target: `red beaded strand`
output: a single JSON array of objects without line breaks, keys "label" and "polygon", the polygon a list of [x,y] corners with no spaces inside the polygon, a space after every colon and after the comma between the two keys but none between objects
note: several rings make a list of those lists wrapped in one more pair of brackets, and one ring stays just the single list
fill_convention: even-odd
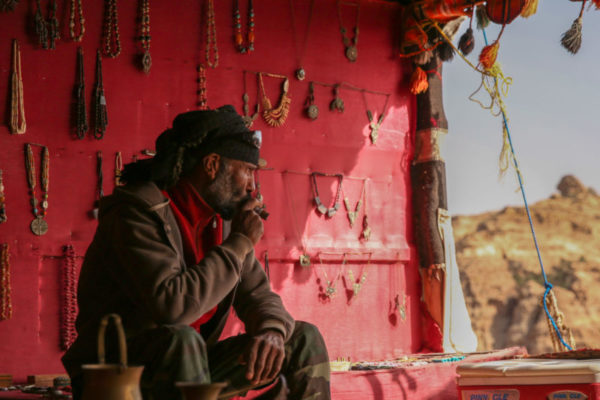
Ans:
[{"label": "red beaded strand", "polygon": [[253,1],[249,0],[248,5],[248,20],[246,40],[247,40],[247,46],[244,45],[244,38],[242,32],[241,20],[241,16],[239,8],[239,0],[235,0],[234,21],[235,32],[234,39],[235,45],[237,50],[242,54],[247,53],[254,51],[254,43],[255,39],[254,26],[254,16]]},{"label": "red beaded strand", "polygon": [[76,285],[76,257],[74,249],[72,245],[65,245],[63,248],[63,262],[61,266],[61,301],[60,324],[60,345],[63,350],[67,350],[74,341],[77,335],[75,327],[75,323],[77,312]]},{"label": "red beaded strand", "polygon": [[9,263],[10,259],[9,250],[9,243],[3,243],[0,247],[0,320],[9,320],[12,316],[11,286],[10,279],[10,267]]}]

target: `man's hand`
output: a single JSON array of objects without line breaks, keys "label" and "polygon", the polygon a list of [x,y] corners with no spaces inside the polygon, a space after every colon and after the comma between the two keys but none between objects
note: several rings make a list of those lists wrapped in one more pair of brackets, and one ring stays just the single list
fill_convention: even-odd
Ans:
[{"label": "man's hand", "polygon": [[285,357],[283,336],[281,332],[274,330],[267,330],[251,338],[250,342],[243,356],[243,364],[247,365],[246,378],[253,384],[266,383],[276,378],[281,368]]},{"label": "man's hand", "polygon": [[234,217],[232,221],[232,232],[237,232],[246,236],[256,245],[261,238],[264,232],[263,222],[259,215],[253,210],[256,208],[262,206],[262,203],[256,199],[250,199],[245,203]]}]

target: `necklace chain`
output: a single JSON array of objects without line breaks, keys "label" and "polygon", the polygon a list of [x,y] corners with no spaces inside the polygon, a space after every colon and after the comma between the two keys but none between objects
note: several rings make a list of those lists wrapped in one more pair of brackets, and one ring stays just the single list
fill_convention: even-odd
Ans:
[{"label": "necklace chain", "polygon": [[103,55],[108,57],[115,58],[121,53],[120,33],[119,35],[118,17],[117,0],[105,0],[104,38],[102,50]]},{"label": "necklace chain", "polygon": [[[291,103],[291,99],[288,95],[289,85],[289,79],[285,76],[266,73],[264,74],[259,72],[258,75],[259,86],[262,94],[262,99],[261,99],[263,110],[262,114],[265,121],[272,127],[281,127],[285,122],[289,113],[289,108]],[[273,107],[271,102],[266,95],[263,79],[263,75],[270,77],[283,78],[284,80],[282,86],[282,92],[279,103],[277,107]]]},{"label": "necklace chain", "polygon": [[296,20],[294,10],[293,0],[289,0],[294,44],[295,52],[297,60],[298,68],[296,72],[296,78],[299,80],[304,80],[306,76],[306,73],[303,67],[303,60],[306,49],[308,42],[313,14],[315,0],[311,0],[309,13],[307,25],[306,30],[302,43],[301,48],[298,47],[297,31]]},{"label": "necklace chain", "polygon": [[[207,21],[206,44],[206,64],[210,67],[215,69],[218,65],[219,61],[219,57],[217,43],[217,37],[215,15],[214,4],[213,0],[207,0]],[[211,62],[211,49],[212,50],[213,58]]]},{"label": "necklace chain", "polygon": [[330,218],[333,217],[339,208],[339,201],[342,189],[343,178],[343,174],[338,174],[332,175],[338,179],[338,186],[335,197],[333,206],[328,208],[321,202],[318,189],[317,181],[316,176],[329,176],[323,173],[317,172],[313,172],[311,175],[311,180],[313,188],[314,195],[314,199],[318,212],[325,215]]},{"label": "necklace chain", "polygon": [[68,349],[75,339],[77,335],[75,327],[75,323],[77,312],[76,285],[76,256],[72,245],[69,244],[63,247],[63,262],[61,266],[61,293],[60,336],[61,348],[64,350]]},{"label": "necklace chain", "polygon": [[96,57],[96,83],[94,91],[94,99],[93,103],[94,111],[94,137],[99,140],[103,138],[108,124],[107,107],[106,99],[103,86],[102,61],[100,50],[98,50]]},{"label": "necklace chain", "polygon": [[10,265],[9,243],[4,243],[0,245],[0,295],[0,320],[9,320],[12,316],[11,286],[10,279]]},{"label": "necklace chain", "polygon": [[206,75],[206,68],[202,65],[198,65],[197,69],[198,73],[197,84],[198,82],[198,92],[197,90],[198,100],[197,105],[200,110],[208,110],[207,102],[207,98]]},{"label": "necklace chain", "polygon": [[[344,45],[346,49],[346,56],[350,62],[355,62],[357,58],[357,48],[359,33],[359,27],[360,5],[359,3],[346,3],[340,0],[337,0],[337,6],[338,16],[340,28],[340,32],[342,36],[342,40]],[[354,33],[354,36],[351,40],[347,35],[348,31],[343,23],[342,17],[341,6],[345,4],[357,7],[356,8],[356,16],[355,25],[353,29]]]},{"label": "necklace chain", "polygon": [[0,12],[6,12],[13,11],[18,3],[20,1],[18,0],[1,0],[0,3]]},{"label": "necklace chain", "polygon": [[11,84],[11,108],[10,131],[14,134],[24,134],[26,130],[26,122],[24,104],[23,85],[21,63],[21,54],[19,45],[17,39],[13,39],[13,44]]},{"label": "necklace chain", "polygon": [[248,21],[246,29],[247,30],[246,37],[247,45],[244,45],[244,39],[241,28],[241,16],[239,8],[239,0],[235,0],[234,15],[234,21],[235,33],[234,38],[236,49],[242,54],[254,51],[254,43],[255,39],[254,26],[255,26],[254,19],[255,13],[254,15],[253,0],[248,0]]},{"label": "necklace chain", "polygon": [[[49,183],[49,164],[50,160],[48,146],[42,146],[42,156],[40,180],[40,189],[42,193],[42,199],[41,204],[39,204],[36,196],[36,185],[35,160],[31,144],[26,143],[25,148],[26,164],[28,183],[30,189],[31,203],[33,215],[37,218],[43,218],[46,216],[48,207]],[[40,206],[38,209],[38,203]]]},{"label": "necklace chain", "polygon": [[[73,41],[77,42],[81,42],[83,38],[85,31],[85,19],[83,15],[82,0],[71,0],[70,12],[69,21],[69,31],[70,37]],[[76,16],[78,14],[79,30],[77,34],[75,30],[76,26]]]},{"label": "necklace chain", "polygon": [[141,47],[142,52],[141,63],[142,70],[147,74],[149,73],[152,65],[152,59],[150,53],[151,38],[150,31],[150,7],[149,0],[140,0],[139,34],[139,39]]},{"label": "necklace chain", "polygon": [[84,65],[83,52],[82,47],[78,47],[77,57],[78,67],[78,79],[76,93],[77,93],[76,112],[76,134],[79,139],[84,139],[85,135],[89,129],[86,107],[85,94]]}]

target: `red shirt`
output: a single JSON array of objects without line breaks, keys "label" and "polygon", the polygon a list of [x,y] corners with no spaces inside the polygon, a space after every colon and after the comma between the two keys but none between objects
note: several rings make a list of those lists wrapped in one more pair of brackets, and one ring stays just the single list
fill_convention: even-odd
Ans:
[{"label": "red shirt", "polygon": [[[196,265],[204,258],[204,254],[213,247],[222,243],[222,219],[202,198],[191,184],[187,180],[182,180],[175,186],[168,191],[162,191],[165,196],[171,200],[170,205],[178,224],[183,242],[184,258],[187,265]],[[216,312],[217,305],[190,325],[199,332],[202,324],[207,323]]]}]

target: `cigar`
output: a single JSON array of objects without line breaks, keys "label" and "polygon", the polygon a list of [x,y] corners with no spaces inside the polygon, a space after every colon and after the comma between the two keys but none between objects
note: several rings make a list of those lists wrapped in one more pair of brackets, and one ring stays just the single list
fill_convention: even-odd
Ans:
[{"label": "cigar", "polygon": [[266,210],[266,206],[261,206],[263,207],[258,207],[254,208],[254,212],[256,212],[263,220],[267,220],[268,216],[270,215]]}]

